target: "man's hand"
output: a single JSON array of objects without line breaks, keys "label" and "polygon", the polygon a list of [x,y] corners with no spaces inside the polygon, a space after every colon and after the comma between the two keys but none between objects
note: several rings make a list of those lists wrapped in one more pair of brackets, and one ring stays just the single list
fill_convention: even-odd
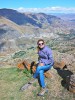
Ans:
[{"label": "man's hand", "polygon": [[39,66],[44,66],[44,63],[39,63]]}]

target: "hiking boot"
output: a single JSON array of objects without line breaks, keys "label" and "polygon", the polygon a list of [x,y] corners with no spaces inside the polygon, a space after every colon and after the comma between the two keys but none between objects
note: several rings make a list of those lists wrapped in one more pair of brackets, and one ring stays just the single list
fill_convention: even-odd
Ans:
[{"label": "hiking boot", "polygon": [[33,84],[33,83],[37,81],[35,80],[37,79],[33,78],[30,80],[31,81],[27,83],[29,84]]},{"label": "hiking boot", "polygon": [[38,96],[44,96],[44,94],[48,92],[48,89],[46,88],[41,88],[41,90],[39,94],[38,92]]}]

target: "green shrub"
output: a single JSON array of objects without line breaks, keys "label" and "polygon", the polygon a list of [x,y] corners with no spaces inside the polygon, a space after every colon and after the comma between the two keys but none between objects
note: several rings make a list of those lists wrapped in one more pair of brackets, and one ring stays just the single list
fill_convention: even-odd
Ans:
[{"label": "green shrub", "polygon": [[25,55],[27,53],[24,51],[20,51],[16,53],[15,53],[13,57],[13,59],[21,57]]}]

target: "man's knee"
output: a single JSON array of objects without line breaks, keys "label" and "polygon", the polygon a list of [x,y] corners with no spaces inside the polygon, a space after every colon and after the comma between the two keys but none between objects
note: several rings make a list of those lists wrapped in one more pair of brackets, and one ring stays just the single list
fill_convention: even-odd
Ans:
[{"label": "man's knee", "polygon": [[41,66],[38,66],[37,69],[38,73],[41,69]]},{"label": "man's knee", "polygon": [[44,72],[45,71],[41,70],[40,69],[39,74],[44,74]]}]

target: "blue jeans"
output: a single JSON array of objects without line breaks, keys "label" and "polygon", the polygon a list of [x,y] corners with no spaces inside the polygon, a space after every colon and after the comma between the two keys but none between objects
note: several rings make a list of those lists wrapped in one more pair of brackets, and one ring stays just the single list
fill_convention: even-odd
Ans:
[{"label": "blue jeans", "polygon": [[39,75],[39,79],[41,87],[44,88],[46,86],[45,83],[45,79],[44,72],[49,70],[50,68],[51,70],[52,65],[47,65],[43,66],[38,66],[35,73],[34,72],[33,78],[37,78]]}]

